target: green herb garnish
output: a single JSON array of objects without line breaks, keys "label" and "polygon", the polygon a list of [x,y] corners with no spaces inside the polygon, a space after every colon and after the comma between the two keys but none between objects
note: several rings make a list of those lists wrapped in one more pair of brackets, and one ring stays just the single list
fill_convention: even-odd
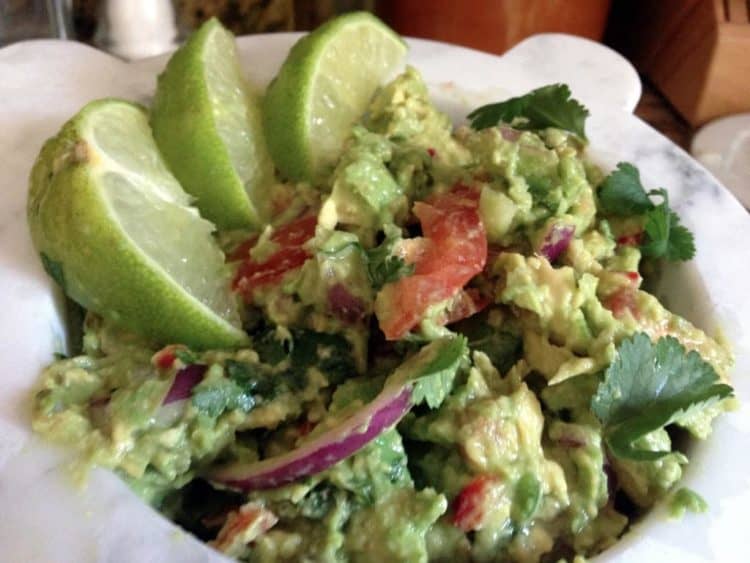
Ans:
[{"label": "green herb garnish", "polygon": [[[642,214],[645,216],[644,237],[640,247],[644,255],[653,258],[664,258],[671,261],[684,261],[692,259],[695,254],[694,238],[691,232],[681,224],[679,216],[670,209],[667,190],[661,189],[646,191],[641,182],[638,169],[630,163],[622,162],[617,165],[617,169],[604,179],[598,193],[599,203],[605,213],[618,216],[625,216]],[[661,197],[662,201],[657,205],[652,202],[651,196]]]},{"label": "green herb garnish", "polygon": [[226,411],[239,409],[247,413],[254,408],[256,401],[254,397],[234,381],[226,378],[218,381],[204,382],[195,387],[193,391],[192,402],[197,409],[207,415],[214,418]]},{"label": "green herb garnish", "polygon": [[617,457],[636,460],[654,460],[668,454],[668,451],[648,451],[635,448],[633,442],[645,435],[677,421],[688,409],[701,408],[731,395],[734,390],[728,385],[721,383],[715,370],[694,351],[686,351],[677,339],[669,336],[659,339],[655,345],[645,333],[639,333],[619,344],[617,358],[609,367],[591,402],[591,409],[603,425],[604,438],[611,452]]},{"label": "green herb garnish", "polygon": [[396,281],[401,278],[412,274],[414,270],[414,264],[406,264],[402,258],[393,255],[393,248],[397,239],[387,238],[380,245],[371,249],[366,251],[368,276],[373,289],[379,290],[385,285]]},{"label": "green herb garnish", "polygon": [[453,337],[444,337],[433,341],[421,348],[419,352],[404,363],[386,380],[385,386],[410,384],[412,388],[411,397],[412,404],[417,405],[425,403],[432,409],[438,408],[452,390],[454,381],[459,368],[468,354],[468,348],[467,339],[461,335]]},{"label": "green herb garnish", "polygon": [[505,101],[486,105],[472,111],[468,116],[472,127],[477,130],[494,126],[500,123],[506,123],[520,129],[538,130],[552,127],[572,132],[585,141],[585,121],[589,114],[588,110],[579,102],[571,97],[571,92],[568,86],[564,84],[552,84],[534,90],[522,96],[511,98]]}]

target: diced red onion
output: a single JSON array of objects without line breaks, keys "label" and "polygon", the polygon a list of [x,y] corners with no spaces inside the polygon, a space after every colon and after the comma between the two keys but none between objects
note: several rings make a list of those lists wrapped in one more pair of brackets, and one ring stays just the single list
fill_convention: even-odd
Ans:
[{"label": "diced red onion", "polygon": [[522,132],[519,130],[510,127],[504,126],[499,127],[501,134],[502,138],[508,141],[513,141],[511,142],[517,141],[520,136]]},{"label": "diced red onion", "polygon": [[554,262],[568,247],[572,239],[575,232],[575,227],[571,225],[556,223],[551,226],[543,240],[539,252],[542,255],[550,262]]},{"label": "diced red onion", "polygon": [[358,322],[365,316],[366,310],[365,304],[362,300],[351,293],[343,283],[336,283],[328,289],[328,302],[331,313],[336,317],[346,323],[351,324]]},{"label": "diced red onion", "polygon": [[90,400],[89,405],[91,408],[95,408],[106,407],[111,400],[111,396],[104,396],[96,399]]},{"label": "diced red onion", "polygon": [[573,449],[579,448],[585,446],[585,441],[583,441],[577,437],[572,435],[565,435],[557,438],[557,443],[563,447]]},{"label": "diced red onion", "polygon": [[372,402],[351,417],[299,447],[285,454],[252,463],[234,463],[214,471],[208,476],[213,480],[228,486],[246,491],[275,488],[301,478],[321,472],[358,451],[383,432],[396,424],[411,408],[411,388],[407,386],[392,386],[383,390]]},{"label": "diced red onion", "polygon": [[194,387],[200,383],[207,368],[202,364],[191,364],[177,372],[173,382],[164,399],[161,405],[167,405],[173,402],[180,401],[189,398]]}]

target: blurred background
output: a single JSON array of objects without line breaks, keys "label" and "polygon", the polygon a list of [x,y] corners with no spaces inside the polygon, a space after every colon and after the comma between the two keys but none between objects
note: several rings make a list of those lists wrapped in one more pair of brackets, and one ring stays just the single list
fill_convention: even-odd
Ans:
[{"label": "blurred background", "polygon": [[501,54],[526,37],[541,32],[566,32],[603,42],[626,56],[641,74],[645,90],[635,113],[702,161],[734,191],[748,194],[743,204],[750,207],[750,113],[750,49],[750,0],[287,0],[0,0],[0,47],[23,39],[57,37],[85,42],[129,60],[167,52],[203,22],[214,15],[237,35],[311,29],[341,12],[364,9],[374,12],[401,34],[444,41]]}]

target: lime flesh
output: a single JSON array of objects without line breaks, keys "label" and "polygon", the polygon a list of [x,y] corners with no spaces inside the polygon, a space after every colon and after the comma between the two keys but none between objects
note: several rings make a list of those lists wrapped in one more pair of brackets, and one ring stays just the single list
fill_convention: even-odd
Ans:
[{"label": "lime flesh", "polygon": [[264,188],[273,182],[273,165],[265,145],[259,103],[248,91],[241,70],[233,36],[214,18],[205,24],[172,56],[158,82],[151,114],[151,123],[157,144],[171,170],[185,190],[196,198],[196,204],[202,215],[223,229],[260,226],[267,220],[268,203]]},{"label": "lime flesh", "polygon": [[28,216],[33,242],[48,272],[59,282],[67,294],[82,305],[160,343],[182,343],[198,348],[233,347],[246,343],[247,337],[241,329],[236,299],[230,290],[224,258],[211,234],[215,226],[201,217],[162,160],[151,135],[145,109],[125,101],[110,99],[91,102],[63,126],[59,134],[45,143],[31,173]]},{"label": "lime flesh", "polygon": [[355,12],[332,20],[301,39],[294,45],[277,76],[268,89],[264,102],[264,129],[270,153],[278,169],[290,179],[315,182],[321,179],[334,166],[354,122],[361,117],[378,86],[393,74],[403,61],[407,48],[402,39],[376,17],[366,12]]}]

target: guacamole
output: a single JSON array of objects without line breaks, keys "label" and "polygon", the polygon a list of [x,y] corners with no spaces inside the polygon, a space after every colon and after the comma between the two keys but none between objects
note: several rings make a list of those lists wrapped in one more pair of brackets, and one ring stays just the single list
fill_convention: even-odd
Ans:
[{"label": "guacamole", "polygon": [[[644,511],[673,493],[688,459],[672,442],[682,431],[706,439],[713,419],[732,404],[722,385],[732,365],[731,354],[706,334],[667,309],[645,289],[642,274],[655,269],[654,247],[636,243],[651,224],[642,211],[621,214],[604,205],[605,174],[586,158],[582,136],[557,127],[532,127],[516,120],[484,128],[456,127],[432,104],[419,73],[411,68],[378,91],[363,118],[354,125],[340,157],[321,185],[293,184],[280,178],[267,194],[275,216],[262,232],[230,231],[216,234],[225,251],[251,346],[236,350],[194,350],[177,343],[152,343],[88,311],[77,352],[48,366],[34,400],[33,427],[45,437],[80,449],[82,469],[95,464],[116,471],[142,498],[173,521],[222,552],[243,561],[557,561],[592,556],[612,545]],[[665,389],[680,406],[674,413],[655,410]],[[642,409],[653,409],[652,426],[635,424]],[[293,465],[310,452],[323,452],[302,468]],[[687,397],[690,386],[708,391]],[[652,352],[655,360],[632,365]],[[680,362],[684,369],[661,369]],[[695,372],[694,384],[683,384]]]}]

